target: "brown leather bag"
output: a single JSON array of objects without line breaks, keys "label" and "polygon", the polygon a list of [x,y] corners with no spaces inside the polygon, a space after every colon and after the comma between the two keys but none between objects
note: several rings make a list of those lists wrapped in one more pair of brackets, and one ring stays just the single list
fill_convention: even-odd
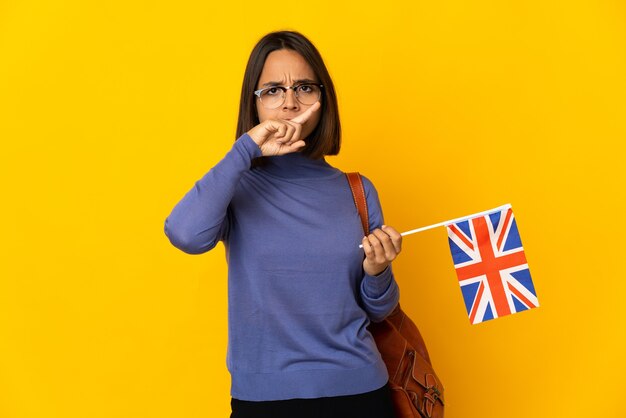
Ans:
[{"label": "brown leather bag", "polygon": [[[422,337],[417,327],[413,322],[402,310],[399,303],[392,313],[384,321],[376,323],[372,322],[368,328],[374,337],[378,348],[387,367],[395,412],[397,418],[440,418],[444,416],[444,400],[443,393],[444,389],[431,364],[429,355]],[[346,173],[361,220],[365,234],[369,235],[369,220],[366,201],[361,176],[357,173]]]}]

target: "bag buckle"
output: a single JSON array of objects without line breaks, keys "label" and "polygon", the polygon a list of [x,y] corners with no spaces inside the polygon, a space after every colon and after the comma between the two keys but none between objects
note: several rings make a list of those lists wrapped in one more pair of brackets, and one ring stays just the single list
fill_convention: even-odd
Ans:
[{"label": "bag buckle", "polygon": [[423,398],[423,410],[428,418],[431,418],[435,404],[440,399],[441,393],[437,386],[437,382],[435,378],[432,374],[428,374],[425,376],[426,386],[426,391]]}]

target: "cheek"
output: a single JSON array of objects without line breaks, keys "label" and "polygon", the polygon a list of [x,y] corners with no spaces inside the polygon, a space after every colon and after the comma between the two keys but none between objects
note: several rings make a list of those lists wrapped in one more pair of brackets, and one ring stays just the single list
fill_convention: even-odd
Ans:
[{"label": "cheek", "polygon": [[276,113],[276,111],[272,110],[265,109],[264,107],[257,104],[256,109],[258,118],[260,123],[268,119],[277,119],[278,117]]}]

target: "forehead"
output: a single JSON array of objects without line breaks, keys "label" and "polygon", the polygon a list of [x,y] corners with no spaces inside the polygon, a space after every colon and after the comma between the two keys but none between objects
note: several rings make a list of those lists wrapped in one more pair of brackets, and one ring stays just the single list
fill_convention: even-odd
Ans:
[{"label": "forehead", "polygon": [[259,83],[270,81],[288,82],[293,79],[314,79],[316,78],[312,68],[300,54],[294,51],[285,49],[273,51],[267,57],[260,78]]}]

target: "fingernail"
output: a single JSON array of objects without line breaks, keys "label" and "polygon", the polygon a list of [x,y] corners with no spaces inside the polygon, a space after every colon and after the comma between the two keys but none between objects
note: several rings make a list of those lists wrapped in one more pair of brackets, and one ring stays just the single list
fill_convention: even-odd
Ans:
[{"label": "fingernail", "polygon": [[387,226],[386,225],[382,225],[382,228],[386,228]]}]

